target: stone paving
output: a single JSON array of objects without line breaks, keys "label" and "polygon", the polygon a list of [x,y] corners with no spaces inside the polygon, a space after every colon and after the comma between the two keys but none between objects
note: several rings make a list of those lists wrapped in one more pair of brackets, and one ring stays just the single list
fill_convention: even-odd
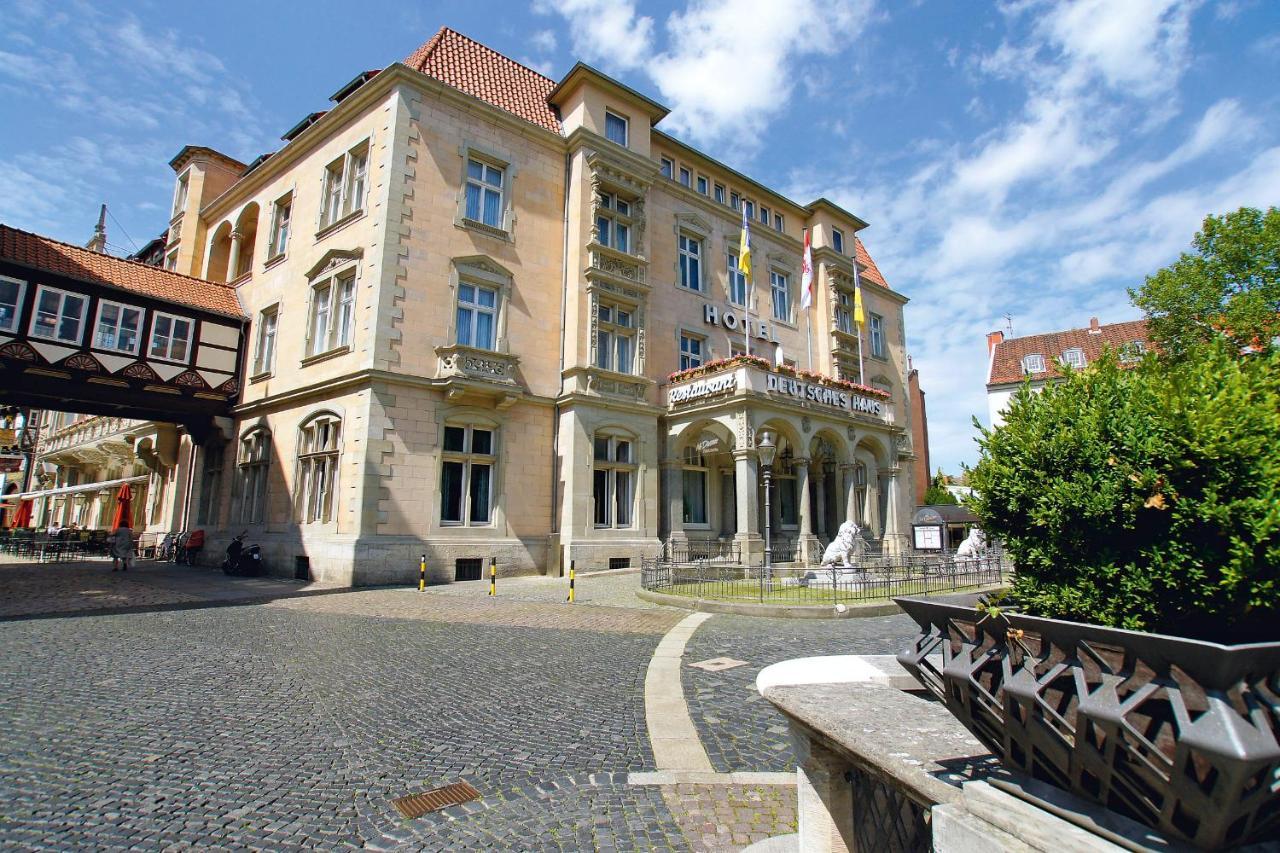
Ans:
[{"label": "stone paving", "polygon": [[[916,632],[916,624],[905,615],[834,620],[775,619],[721,614],[702,625],[686,646],[682,676],[685,699],[704,748],[716,771],[785,771],[795,769],[795,753],[782,715],[756,692],[755,679],[760,670],[773,663],[798,657],[853,654],[897,654]],[[688,665],[720,656],[746,661],[748,665],[709,673]]]},{"label": "stone paving", "polygon": [[[558,580],[510,579],[489,599],[483,582],[417,590],[389,588],[283,598],[256,604],[0,621],[0,801],[0,845],[26,849],[199,847],[203,849],[364,847],[439,850],[735,850],[760,837],[794,831],[795,787],[779,785],[628,784],[628,773],[655,770],[644,713],[645,670],[661,637],[688,612],[645,605],[634,597],[638,573],[581,578],[578,604],[563,603]],[[715,616],[694,632],[682,668],[690,711],[717,770],[784,770],[790,765],[776,715],[750,689],[756,670],[776,659],[827,652],[877,652],[896,649],[906,618],[817,623]],[[390,800],[460,780],[474,784],[483,798],[408,822],[395,813]],[[148,590],[174,588],[143,580],[141,591],[123,587],[110,607],[157,603]],[[686,664],[721,655],[749,663],[720,673],[691,669]],[[82,603],[86,585],[73,574],[41,574]],[[0,590],[9,595],[8,580],[31,575],[0,565]],[[98,585],[115,580],[90,568],[78,570]],[[36,594],[40,607],[57,596]]]}]

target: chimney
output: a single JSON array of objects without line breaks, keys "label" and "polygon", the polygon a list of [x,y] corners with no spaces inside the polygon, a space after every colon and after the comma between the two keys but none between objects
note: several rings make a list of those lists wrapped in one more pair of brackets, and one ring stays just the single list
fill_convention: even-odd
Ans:
[{"label": "chimney", "polygon": [[1097,335],[1101,333],[1099,321],[1096,316],[1090,318],[1089,334]]},{"label": "chimney", "polygon": [[993,353],[994,349],[998,344],[1002,343],[1004,339],[1004,335],[1003,331],[995,331],[987,334],[988,352],[989,356]]}]

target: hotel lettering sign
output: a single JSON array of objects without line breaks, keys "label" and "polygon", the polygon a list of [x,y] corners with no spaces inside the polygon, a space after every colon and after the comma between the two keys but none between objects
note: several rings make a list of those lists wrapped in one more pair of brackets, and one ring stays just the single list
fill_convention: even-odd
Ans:
[{"label": "hotel lettering sign", "polygon": [[851,412],[882,416],[884,411],[884,402],[845,391],[773,374],[767,376],[767,388],[769,392],[838,408]]},{"label": "hotel lettering sign", "polygon": [[767,322],[761,320],[749,319],[728,308],[722,308],[708,303],[704,305],[704,323],[708,325],[719,325],[732,332],[740,331],[762,340],[778,343],[778,339],[774,334],[773,330]]},{"label": "hotel lettering sign", "polygon": [[698,380],[688,384],[671,388],[668,393],[668,403],[672,404],[688,402],[712,395],[735,390],[737,386],[737,373],[727,373]]}]

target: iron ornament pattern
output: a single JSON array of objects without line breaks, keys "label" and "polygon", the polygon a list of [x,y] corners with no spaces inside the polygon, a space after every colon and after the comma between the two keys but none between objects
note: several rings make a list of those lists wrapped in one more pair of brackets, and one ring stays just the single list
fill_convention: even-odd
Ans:
[{"label": "iron ornament pattern", "polygon": [[1007,613],[985,617],[970,607],[906,598],[895,599],[922,629],[910,645],[897,660],[1010,769],[1087,798],[1201,849],[1217,849],[1280,836],[1280,642],[1234,646]]}]

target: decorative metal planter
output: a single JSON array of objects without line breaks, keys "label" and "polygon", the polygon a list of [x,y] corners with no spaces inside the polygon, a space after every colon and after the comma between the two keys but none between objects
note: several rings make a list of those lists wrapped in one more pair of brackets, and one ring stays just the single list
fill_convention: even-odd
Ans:
[{"label": "decorative metal planter", "polygon": [[1217,849],[1277,836],[1280,825],[1280,643],[1233,646],[1013,614],[985,618],[973,608],[923,599],[897,598],[897,602],[919,625],[922,631],[897,659],[1009,768],[1084,797],[1202,849]]}]

